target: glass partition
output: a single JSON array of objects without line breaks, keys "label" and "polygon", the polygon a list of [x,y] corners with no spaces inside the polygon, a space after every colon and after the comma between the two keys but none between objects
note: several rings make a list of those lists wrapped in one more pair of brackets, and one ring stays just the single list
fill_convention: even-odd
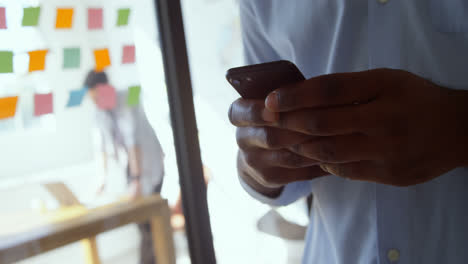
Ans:
[{"label": "glass partition", "polygon": [[[177,263],[191,263],[185,233],[185,222],[180,198],[179,175],[176,160],[163,63],[154,2],[150,0],[127,1],[123,0],[1,0],[0,5],[0,238],[0,263],[57,263],[151,263],[156,250],[170,251],[170,244],[152,246],[151,241],[168,234],[174,242],[174,252]],[[160,202],[147,198],[159,195],[168,202],[169,210],[149,214],[147,208],[160,208]],[[9,250],[16,245],[30,245],[19,251]],[[83,232],[99,233],[94,236],[82,237]],[[47,235],[57,235],[47,241]],[[170,225],[160,225],[152,220]]]},{"label": "glass partition", "polygon": [[235,138],[235,129],[230,123],[227,115],[230,104],[240,96],[225,79],[225,73],[230,68],[244,65],[238,1],[228,0],[183,0],[182,4],[194,93],[194,99],[199,135],[202,160],[206,171],[210,171],[207,196],[216,255],[218,263],[300,263],[303,249],[303,239],[279,235],[289,232],[280,229],[289,228],[297,233],[304,233],[308,222],[306,202],[302,200],[293,205],[279,209],[273,209],[255,200],[246,193],[239,183],[236,167],[237,144]]}]

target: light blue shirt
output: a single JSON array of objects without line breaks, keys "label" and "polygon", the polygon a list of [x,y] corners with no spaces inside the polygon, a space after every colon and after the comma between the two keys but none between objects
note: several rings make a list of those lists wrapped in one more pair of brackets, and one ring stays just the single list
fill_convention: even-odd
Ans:
[{"label": "light blue shirt", "polygon": [[[458,89],[468,89],[468,0],[279,0],[243,0],[240,4],[245,53],[248,64],[284,59],[294,62],[307,78],[328,73],[358,71],[382,67],[402,69],[412,72],[447,87]],[[324,177],[310,181],[288,184],[278,199],[267,199],[242,183],[250,194],[261,201],[277,206],[286,205],[313,192],[314,199],[306,241],[303,263],[325,264],[340,263],[406,263],[411,264],[468,263],[468,168],[459,168],[426,183],[404,188],[359,181],[353,181],[333,176]]]}]

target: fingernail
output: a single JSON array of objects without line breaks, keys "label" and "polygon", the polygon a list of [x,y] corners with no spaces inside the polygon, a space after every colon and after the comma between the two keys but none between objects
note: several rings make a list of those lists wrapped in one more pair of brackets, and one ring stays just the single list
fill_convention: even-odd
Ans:
[{"label": "fingernail", "polygon": [[262,113],[262,117],[264,121],[271,122],[271,123],[276,122],[278,118],[278,114],[270,111],[266,109],[264,109]]},{"label": "fingernail", "polygon": [[265,104],[268,109],[273,110],[278,110],[279,108],[279,94],[277,91],[273,91],[275,92],[270,93],[267,97],[265,101]]},{"label": "fingernail", "polygon": [[231,122],[232,122],[232,112],[233,104],[231,104],[228,111],[228,117]]}]

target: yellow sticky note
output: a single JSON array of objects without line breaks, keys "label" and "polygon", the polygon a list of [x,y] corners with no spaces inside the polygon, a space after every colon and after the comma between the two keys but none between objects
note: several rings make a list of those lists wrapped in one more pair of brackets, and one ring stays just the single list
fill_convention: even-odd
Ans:
[{"label": "yellow sticky note", "polygon": [[48,50],[35,50],[37,51],[32,51],[28,52],[30,58],[29,63],[29,72],[44,70],[45,68],[45,60]]},{"label": "yellow sticky note", "polygon": [[72,26],[73,16],[74,10],[71,8],[58,8],[57,10],[56,23],[55,27],[58,29],[64,29],[71,28]]},{"label": "yellow sticky note", "polygon": [[94,50],[95,63],[96,67],[95,66],[96,71],[103,71],[106,67],[111,65],[110,59],[109,52],[107,48],[103,49],[100,49]]},{"label": "yellow sticky note", "polygon": [[15,115],[18,98],[19,97],[16,96],[12,97],[0,98],[0,119],[3,119],[12,117]]}]

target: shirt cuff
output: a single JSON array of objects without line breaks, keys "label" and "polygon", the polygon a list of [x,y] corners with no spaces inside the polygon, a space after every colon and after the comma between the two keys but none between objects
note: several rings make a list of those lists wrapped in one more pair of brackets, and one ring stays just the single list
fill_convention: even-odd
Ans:
[{"label": "shirt cuff", "polygon": [[279,196],[275,198],[271,198],[264,195],[256,191],[246,183],[243,179],[239,177],[239,180],[241,185],[247,193],[248,193],[255,199],[263,203],[273,206],[284,206],[290,204],[294,202],[306,194],[304,191],[305,189],[307,193],[311,193],[310,181],[294,182],[286,185]]}]

